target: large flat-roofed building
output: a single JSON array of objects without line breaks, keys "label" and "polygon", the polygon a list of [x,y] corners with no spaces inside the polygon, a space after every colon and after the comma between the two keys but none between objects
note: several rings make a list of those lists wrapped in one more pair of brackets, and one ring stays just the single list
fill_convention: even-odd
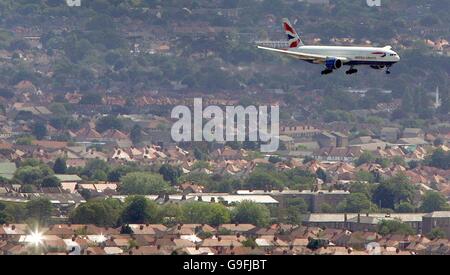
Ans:
[{"label": "large flat-roofed building", "polygon": [[351,192],[339,190],[328,191],[326,190],[315,191],[303,190],[305,191],[295,190],[273,190],[269,191],[265,190],[238,190],[237,193],[239,195],[268,195],[272,197],[279,202],[279,206],[283,208],[288,206],[288,200],[295,198],[300,198],[304,200],[309,206],[309,211],[314,213],[321,211],[324,205],[328,205],[332,207],[336,207],[339,203],[346,199]]},{"label": "large flat-roofed building", "polygon": [[438,211],[430,213],[401,213],[387,214],[373,213],[367,214],[347,213],[320,214],[316,213],[312,213],[304,217],[302,224],[306,226],[342,229],[347,229],[353,231],[363,231],[365,230],[372,231],[376,230],[379,223],[384,220],[398,220],[409,225],[415,230],[417,234],[421,234],[425,235],[430,233],[435,229],[440,229],[445,233],[447,238],[450,238],[450,211]]},{"label": "large flat-roofed building", "polygon": [[427,234],[431,232],[435,229],[439,229],[445,232],[447,238],[450,238],[450,211],[437,211],[439,212],[435,212],[427,214],[423,216],[423,234]]}]

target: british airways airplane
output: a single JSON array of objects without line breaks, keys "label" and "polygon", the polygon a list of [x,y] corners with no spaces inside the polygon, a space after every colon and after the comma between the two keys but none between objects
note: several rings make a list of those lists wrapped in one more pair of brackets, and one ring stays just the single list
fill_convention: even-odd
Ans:
[{"label": "british airways airplane", "polygon": [[361,65],[367,65],[376,70],[386,69],[386,74],[390,74],[390,67],[400,61],[400,56],[393,50],[391,46],[387,46],[382,48],[374,47],[360,47],[338,46],[308,46],[304,45],[300,37],[288,19],[283,19],[283,27],[288,38],[289,49],[282,49],[259,46],[257,48],[278,53],[311,63],[316,64],[324,64],[326,68],[322,71],[322,75],[329,74],[345,65],[351,68],[345,72],[349,75],[359,72],[354,66]]}]

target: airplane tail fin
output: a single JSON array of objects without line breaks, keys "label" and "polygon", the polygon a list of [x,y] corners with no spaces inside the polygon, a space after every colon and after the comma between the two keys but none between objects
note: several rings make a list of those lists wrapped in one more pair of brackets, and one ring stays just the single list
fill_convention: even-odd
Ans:
[{"label": "airplane tail fin", "polygon": [[296,48],[304,45],[301,39],[296,31],[293,26],[287,18],[284,18],[283,21],[283,28],[288,38],[289,46],[291,48]]}]

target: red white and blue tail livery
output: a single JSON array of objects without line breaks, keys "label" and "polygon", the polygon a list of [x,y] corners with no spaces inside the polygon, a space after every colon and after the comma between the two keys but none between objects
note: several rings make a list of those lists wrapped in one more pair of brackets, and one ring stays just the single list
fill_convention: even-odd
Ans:
[{"label": "red white and blue tail livery", "polygon": [[343,46],[305,46],[295,29],[288,19],[283,19],[283,27],[288,39],[289,48],[283,49],[260,46],[257,48],[278,53],[314,64],[323,64],[325,67],[321,74],[328,74],[344,66],[350,66],[350,69],[345,73],[353,74],[359,71],[353,67],[360,65],[366,65],[378,70],[382,69],[386,69],[386,73],[390,75],[390,67],[400,61],[400,56],[393,50],[391,46],[381,47],[365,47]]},{"label": "red white and blue tail livery", "polygon": [[283,27],[288,38],[289,46],[291,48],[296,48],[304,45],[298,34],[290,22],[287,18],[284,18],[283,21]]}]

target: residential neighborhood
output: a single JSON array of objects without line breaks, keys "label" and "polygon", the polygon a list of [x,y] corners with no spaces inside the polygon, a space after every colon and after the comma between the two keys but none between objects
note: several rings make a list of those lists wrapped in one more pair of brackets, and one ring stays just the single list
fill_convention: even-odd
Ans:
[{"label": "residential neighborhood", "polygon": [[[400,1],[370,8],[364,1],[323,0],[271,0],[127,1],[97,0],[85,1],[78,7],[68,6],[65,1],[45,0],[26,3],[22,1],[0,1],[0,215],[0,255],[393,255],[450,255],[450,57],[448,4],[444,1]],[[281,23],[286,16],[295,25],[306,45],[394,47],[403,58],[392,69],[392,75],[381,74],[376,66],[362,69],[356,77],[334,72],[328,76],[320,75],[320,67],[258,51],[257,45],[286,43]],[[237,111],[233,118],[232,140],[223,137],[210,141],[194,125],[186,139],[175,140],[175,127],[183,118],[189,123],[224,122],[230,107]],[[253,116],[252,109],[259,110],[276,107],[279,113],[267,115],[266,123],[278,131],[274,139],[279,145],[272,153],[261,150],[266,141],[250,139],[256,131],[259,139],[270,130],[257,128],[264,124],[260,114]],[[228,110],[223,118],[205,115],[207,108]],[[195,116],[195,101],[202,99],[201,117]],[[177,107],[194,116],[176,117]],[[217,135],[225,129],[214,126],[210,132]]]}]

